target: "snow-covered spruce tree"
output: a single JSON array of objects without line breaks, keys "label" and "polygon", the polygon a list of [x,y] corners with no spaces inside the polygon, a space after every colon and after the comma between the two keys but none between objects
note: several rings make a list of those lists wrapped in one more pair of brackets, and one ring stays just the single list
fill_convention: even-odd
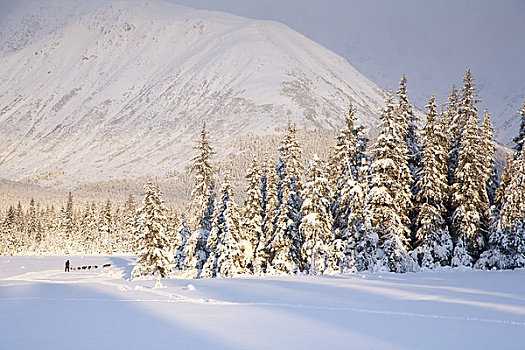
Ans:
[{"label": "snow-covered spruce tree", "polygon": [[11,204],[7,210],[6,215],[3,221],[2,230],[2,234],[3,248],[2,254],[9,255],[13,255],[19,252],[19,244],[18,240],[16,223],[17,221],[15,208]]},{"label": "snow-covered spruce tree", "polygon": [[301,235],[304,239],[301,249],[302,258],[305,263],[304,271],[310,274],[327,274],[339,271],[338,260],[335,255],[334,244],[334,239],[332,231],[332,217],[329,206],[330,202],[328,180],[319,164],[320,160],[316,154],[310,162],[308,172],[308,178],[303,189],[302,194],[303,201],[301,209],[301,213],[302,217],[299,229]]},{"label": "snow-covered spruce tree", "polygon": [[206,246],[209,233],[212,227],[214,204],[214,183],[212,177],[212,168],[210,162],[213,152],[208,140],[205,123],[201,132],[201,137],[195,149],[199,151],[199,154],[193,158],[191,169],[195,176],[193,187],[191,194],[191,202],[189,208],[191,214],[190,225],[192,232],[184,248],[184,270],[186,277],[193,278],[198,278],[207,257],[207,253]]},{"label": "snow-covered spruce tree", "polygon": [[34,198],[31,197],[29,207],[27,214],[27,236],[30,242],[31,246],[31,251],[38,251],[43,237],[41,224],[41,220],[40,216],[38,212],[37,206],[35,203]]},{"label": "snow-covered spruce tree", "polygon": [[[446,120],[450,122],[448,135],[450,140],[449,147],[448,174],[448,183],[450,187],[454,182],[455,171],[457,167],[458,155],[457,155],[461,138],[462,131],[464,128],[463,116],[458,113],[459,103],[459,94],[455,84],[454,84],[448,98],[448,101],[444,115]],[[448,202],[448,209],[451,210],[451,206]]]},{"label": "snow-covered spruce tree", "polygon": [[184,269],[184,249],[188,239],[191,233],[188,227],[188,224],[184,214],[182,212],[180,219],[179,225],[176,229],[175,234],[173,247],[174,261],[174,269],[179,270]]},{"label": "snow-covered spruce tree", "polygon": [[416,201],[418,215],[415,226],[417,247],[415,251],[420,266],[426,268],[449,265],[452,252],[452,241],[444,217],[446,210],[445,205],[448,193],[447,169],[448,155],[448,144],[444,126],[437,119],[437,107],[433,93],[427,106],[428,110],[427,119],[424,131],[424,142],[422,150],[422,167],[418,174]]},{"label": "snow-covered spruce tree", "polygon": [[112,207],[112,202],[108,199],[105,206],[102,209],[99,215],[98,227],[99,237],[101,241],[101,248],[103,253],[107,254],[111,254],[113,251],[113,238],[114,230],[113,226]]},{"label": "snow-covered spruce tree", "polygon": [[263,208],[262,235],[255,249],[254,256],[255,256],[254,269],[254,273],[259,274],[265,274],[270,261],[270,256],[268,246],[270,239],[275,231],[275,224],[281,199],[279,198],[281,184],[277,172],[277,165],[267,159],[266,159],[262,168],[261,187],[261,191]]},{"label": "snow-covered spruce tree", "polygon": [[484,152],[481,148],[487,145],[484,140],[476,107],[477,99],[472,75],[468,69],[464,81],[459,109],[460,117],[466,120],[465,126],[462,131],[458,154],[458,161],[454,178],[455,182],[452,186],[452,205],[454,209],[452,217],[452,232],[457,241],[462,236],[467,251],[475,262],[485,247],[486,239],[482,230],[485,216],[489,207],[489,202],[486,185],[488,180],[486,162]]},{"label": "snow-covered spruce tree", "polygon": [[407,96],[407,80],[405,75],[403,74],[399,85],[399,90],[396,92],[399,99],[399,104],[396,110],[397,114],[398,122],[404,135],[405,141],[407,145],[408,165],[410,169],[412,177],[412,182],[414,184],[421,161],[421,149],[418,138],[418,128],[417,126],[418,120],[413,111],[413,107]]},{"label": "snow-covered spruce tree", "polygon": [[350,199],[347,191],[352,188],[357,177],[357,171],[358,163],[355,158],[358,158],[358,132],[354,124],[356,120],[355,114],[356,110],[351,103],[348,112],[345,116],[346,125],[337,137],[336,143],[330,155],[328,166],[328,173],[331,196],[332,198],[330,207],[334,220],[333,231],[338,238],[346,235],[345,231],[348,225],[349,207],[349,203]]},{"label": "snow-covered spruce tree", "polygon": [[516,144],[514,148],[516,151],[516,156],[515,154],[516,159],[518,158],[521,153],[524,146],[525,140],[525,101],[524,101],[522,109],[518,112],[521,118],[521,120],[520,129],[518,134],[513,140]]},{"label": "snow-covered spruce tree", "polygon": [[64,239],[67,241],[71,240],[74,234],[75,228],[74,216],[73,201],[73,197],[71,191],[68,194],[67,204],[62,216],[61,226],[63,234]]},{"label": "snow-covered spruce tree", "polygon": [[410,222],[408,215],[412,206],[410,183],[411,179],[410,169],[408,165],[408,151],[403,135],[404,126],[399,124],[396,115],[395,106],[391,95],[387,101],[387,105],[381,116],[381,131],[372,150],[372,159],[370,179],[370,190],[367,197],[366,211],[371,217],[371,229],[375,231],[380,240],[379,264],[378,269],[396,272],[404,272],[411,271],[414,267],[414,262],[408,253],[410,232],[409,226]]},{"label": "snow-covered spruce tree", "polygon": [[471,267],[473,263],[473,259],[468,252],[465,243],[465,236],[463,235],[458,238],[456,244],[454,248],[453,255],[451,262],[451,267]]},{"label": "snow-covered spruce tree", "polygon": [[226,174],[223,185],[220,191],[221,197],[216,210],[216,215],[214,221],[214,226],[209,238],[215,241],[210,243],[210,253],[208,259],[204,265],[201,276],[204,277],[232,277],[237,275],[249,273],[247,255],[251,254],[251,249],[249,241],[241,237],[241,220],[239,210],[234,200],[234,191],[232,186],[230,177]]},{"label": "snow-covered spruce tree", "polygon": [[506,189],[498,224],[495,230],[491,232],[489,244],[490,244],[490,249],[483,253],[476,264],[476,267],[483,268],[494,268],[511,269],[525,267],[525,152],[521,152],[519,158],[513,161],[513,175]]},{"label": "snow-covered spruce tree", "polygon": [[97,249],[99,241],[97,221],[96,210],[96,206],[94,202],[91,205],[87,202],[84,210],[80,224],[80,230],[82,234],[81,239],[82,241],[80,242],[84,252],[89,254],[93,254],[99,252]]},{"label": "snow-covered spruce tree", "polygon": [[[495,150],[494,139],[494,128],[491,122],[489,112],[485,109],[483,121],[481,127],[481,134],[482,144],[480,148],[482,160],[485,170],[483,174],[486,181],[486,187],[489,204],[490,205],[494,204],[498,184],[496,163],[494,157]],[[491,216],[487,212],[486,217]],[[485,223],[485,230],[487,226],[487,223]]]},{"label": "snow-covered spruce tree", "polygon": [[126,251],[129,252],[134,251],[135,247],[133,245],[135,241],[133,238],[133,232],[135,232],[135,225],[137,221],[137,216],[136,218],[137,210],[137,206],[134,196],[130,195],[124,204],[122,215],[123,215],[123,228],[122,226],[124,232],[122,233],[125,238],[126,243],[125,246]]},{"label": "snow-covered spruce tree", "polygon": [[302,200],[300,196],[301,186],[300,174],[302,170],[299,160],[301,151],[296,138],[296,126],[289,123],[287,129],[287,133],[280,149],[281,156],[277,168],[279,183],[277,184],[278,194],[278,206],[275,211],[274,227],[274,231],[268,246],[271,258],[271,264],[266,271],[271,274],[286,274],[295,273],[301,270],[303,264],[300,251],[302,243],[302,238],[298,229],[301,220],[300,209],[302,204]]},{"label": "snow-covered spruce tree", "polygon": [[206,125],[204,122],[200,139],[194,149],[198,151],[198,155],[194,157],[192,161],[191,170],[194,174],[195,178],[191,194],[191,198],[190,211],[192,215],[190,226],[192,230],[197,231],[201,229],[209,231],[212,225],[214,204],[214,185],[212,177],[212,168],[210,163],[211,157],[214,153],[209,143],[206,129]]},{"label": "snow-covered spruce tree", "polygon": [[162,194],[155,184],[150,179],[144,187],[145,195],[142,208],[139,209],[138,216],[138,245],[140,250],[136,264],[131,273],[132,278],[139,278],[145,276],[154,276],[158,278],[165,277],[170,273],[173,265],[173,255],[170,249],[168,236],[166,231],[167,225],[167,210],[161,198]]},{"label": "snow-covered spruce tree", "polygon": [[246,257],[250,262],[250,269],[253,271],[261,272],[261,261],[257,260],[257,249],[259,242],[262,246],[266,246],[266,238],[263,232],[263,199],[261,191],[261,179],[260,170],[256,160],[254,159],[251,165],[248,169],[245,177],[248,183],[248,187],[246,190],[246,199],[243,207],[242,228],[242,236],[250,242],[252,249],[252,254],[250,257]]},{"label": "snow-covered spruce tree", "polygon": [[399,124],[396,115],[394,103],[391,95],[387,101],[387,105],[381,116],[381,130],[372,151],[372,159],[370,181],[370,190],[367,197],[366,211],[370,218],[370,229],[376,233],[380,240],[379,264],[378,269],[396,272],[406,272],[414,269],[414,262],[408,253],[410,232],[409,226],[410,222],[408,216],[412,206],[410,185],[411,181],[411,175],[408,163],[408,155],[407,146],[403,137],[404,133],[404,126]]},{"label": "snow-covered spruce tree", "polygon": [[379,237],[372,229],[369,213],[366,212],[367,206],[367,197],[369,190],[369,165],[367,159],[363,157],[359,166],[357,180],[347,192],[350,198],[350,212],[347,231],[348,232],[347,239],[344,243],[345,247],[345,260],[343,264],[343,272],[362,271],[374,270],[377,266],[378,258],[378,247]]},{"label": "snow-covered spruce tree", "polygon": [[504,197],[508,186],[511,180],[514,173],[512,167],[515,163],[512,161],[512,157],[508,152],[506,155],[506,161],[505,166],[503,170],[501,178],[500,183],[496,191],[495,202],[496,210],[500,211],[504,201]]}]

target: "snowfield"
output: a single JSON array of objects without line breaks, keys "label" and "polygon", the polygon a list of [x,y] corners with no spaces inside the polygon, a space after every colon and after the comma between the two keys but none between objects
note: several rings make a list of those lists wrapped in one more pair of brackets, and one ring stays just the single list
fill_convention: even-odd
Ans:
[{"label": "snowfield", "polygon": [[[314,277],[308,276],[185,280],[181,279],[163,280],[161,288],[155,288],[155,280],[130,281],[129,277],[134,261],[133,257],[69,257],[73,266],[100,265],[97,270],[63,273],[63,267],[66,257],[0,257],[0,349],[6,349],[298,349],[523,349],[525,325],[525,270],[505,271],[446,270],[404,274],[367,274]],[[99,267],[110,262],[112,267],[104,269]]]}]

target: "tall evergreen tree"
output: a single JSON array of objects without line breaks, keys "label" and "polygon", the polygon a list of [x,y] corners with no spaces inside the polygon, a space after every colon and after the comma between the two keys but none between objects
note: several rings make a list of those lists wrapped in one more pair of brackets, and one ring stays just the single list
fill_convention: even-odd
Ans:
[{"label": "tall evergreen tree", "polygon": [[188,239],[191,233],[188,227],[188,223],[184,214],[181,214],[181,218],[177,230],[176,228],[174,245],[173,249],[174,253],[174,268],[178,270],[184,269],[184,260],[185,258],[184,253],[184,249]]},{"label": "tall evergreen tree", "polygon": [[195,149],[200,153],[193,158],[191,169],[195,176],[194,183],[191,194],[191,198],[190,211],[193,215],[191,222],[191,228],[195,231],[202,229],[208,231],[211,229],[213,217],[214,201],[214,183],[212,177],[212,168],[210,163],[211,157],[214,153],[209,143],[206,129],[206,125],[204,122],[200,139]]},{"label": "tall evergreen tree", "polygon": [[305,238],[301,248],[301,252],[305,265],[305,272],[312,274],[322,274],[334,272],[339,270],[334,248],[334,239],[332,231],[332,216],[330,210],[330,197],[328,181],[319,163],[320,161],[316,154],[310,162],[307,181],[302,192],[303,203],[301,209],[302,218],[299,228],[301,236]]},{"label": "tall evergreen tree", "polygon": [[452,241],[443,217],[446,211],[445,204],[448,192],[447,172],[448,152],[448,142],[443,126],[437,119],[437,108],[433,93],[427,106],[429,110],[424,131],[424,138],[422,166],[418,176],[416,200],[418,209],[418,215],[416,223],[416,241],[418,245],[416,250],[420,267],[431,268],[435,266],[444,266],[449,264],[452,251]]},{"label": "tall evergreen tree", "polygon": [[513,137],[513,141],[516,144],[514,148],[516,151],[516,159],[518,158],[521,153],[524,146],[525,140],[525,101],[524,101],[522,109],[518,112],[521,118],[520,128],[519,131],[518,135],[514,138]]},{"label": "tall evergreen tree", "polygon": [[39,215],[38,214],[34,198],[31,198],[27,215],[27,235],[30,240],[33,244],[35,249],[39,246],[42,240],[42,235]]},{"label": "tall evergreen tree", "polygon": [[509,269],[525,267],[525,152],[521,152],[518,158],[514,160],[512,165],[509,167],[513,169],[513,175],[506,188],[503,198],[503,203],[497,224],[491,231],[489,242],[490,248],[482,254],[475,266],[479,268],[495,268]]},{"label": "tall evergreen tree", "polygon": [[458,162],[454,178],[455,182],[452,187],[452,203],[454,210],[452,218],[452,226],[456,239],[462,238],[466,247],[467,251],[475,261],[485,247],[486,240],[482,231],[482,227],[489,205],[487,190],[486,164],[481,147],[486,145],[482,137],[482,132],[476,106],[477,98],[472,74],[467,70],[462,91],[461,102],[459,108],[459,114],[466,122],[461,134],[461,138],[458,153]]},{"label": "tall evergreen tree", "polygon": [[490,115],[486,109],[481,127],[481,139],[482,143],[480,146],[480,155],[484,168],[483,176],[486,182],[486,193],[488,197],[489,204],[494,204],[497,186],[497,169],[494,157],[495,150],[494,139],[494,128],[490,119]]},{"label": "tall evergreen tree", "polygon": [[331,206],[331,210],[334,221],[333,231],[337,237],[346,236],[345,232],[348,226],[349,206],[350,199],[348,195],[349,188],[352,188],[357,177],[358,160],[360,153],[358,149],[358,130],[355,126],[356,117],[355,115],[356,111],[351,103],[348,112],[345,116],[346,125],[337,137],[336,143],[330,156],[328,167],[328,175],[330,180],[332,201]]},{"label": "tall evergreen tree", "polygon": [[280,203],[282,198],[280,189],[281,185],[277,171],[277,165],[267,159],[262,169],[261,186],[261,190],[263,209],[263,222],[261,239],[259,241],[255,249],[254,273],[261,274],[265,273],[270,262],[270,255],[269,242],[275,231],[277,215],[279,212]]},{"label": "tall evergreen tree", "polygon": [[[454,182],[455,171],[457,167],[458,156],[458,152],[462,131],[464,128],[464,124],[463,119],[458,110],[459,106],[460,96],[455,84],[454,84],[448,99],[447,107],[445,113],[445,119],[450,122],[449,131],[448,135],[450,140],[449,147],[448,176],[448,182],[451,187]],[[450,208],[450,202],[449,204],[449,210]]]},{"label": "tall evergreen tree", "polygon": [[261,269],[260,261],[257,260],[257,248],[260,242],[264,247],[266,243],[266,238],[263,231],[263,199],[261,191],[261,179],[260,170],[256,160],[254,160],[248,169],[245,177],[248,182],[248,187],[246,191],[246,199],[243,208],[244,214],[242,218],[242,236],[249,240],[252,247],[250,257],[249,257],[251,268],[260,271]]},{"label": "tall evergreen tree", "polygon": [[216,215],[213,228],[209,238],[215,240],[210,244],[210,254],[203,268],[202,277],[231,277],[249,272],[247,265],[249,259],[245,256],[246,251],[246,247],[250,245],[249,241],[245,240],[241,237],[241,220],[239,210],[234,200],[234,191],[232,186],[230,177],[226,175],[220,192],[221,196],[220,201],[216,210]]},{"label": "tall evergreen tree", "polygon": [[137,278],[145,276],[167,277],[173,266],[173,256],[170,248],[169,241],[166,230],[167,228],[167,209],[164,204],[162,198],[162,193],[150,179],[144,187],[145,195],[142,208],[139,211],[138,232],[138,236],[140,251],[136,264],[132,271],[132,278]]},{"label": "tall evergreen tree", "polygon": [[418,126],[417,128],[418,119],[414,113],[412,105],[408,99],[407,80],[405,75],[403,73],[400,83],[399,90],[396,92],[399,99],[399,104],[396,110],[397,122],[401,128],[400,129],[407,145],[408,165],[410,169],[412,177],[412,183],[414,183],[421,161],[421,150],[418,138]]},{"label": "tall evergreen tree", "polygon": [[358,169],[358,174],[357,181],[347,192],[350,198],[350,213],[348,223],[348,236],[345,245],[346,250],[345,252],[346,258],[343,267],[343,271],[354,271],[352,270],[362,271],[373,270],[377,268],[378,256],[378,245],[379,239],[378,235],[372,228],[370,219],[371,215],[367,211],[367,198],[369,190],[369,165],[363,156],[361,164]]},{"label": "tall evergreen tree", "polygon": [[512,167],[514,163],[510,154],[508,152],[506,155],[506,161],[505,166],[503,170],[501,178],[500,183],[496,191],[495,202],[497,211],[501,210],[504,200],[505,193],[514,173]]},{"label": "tall evergreen tree", "polygon": [[63,220],[62,225],[65,239],[69,241],[72,237],[74,233],[74,228],[75,224],[74,220],[73,197],[71,191],[69,191],[68,196],[67,202],[65,210],[63,214]]},{"label": "tall evergreen tree", "polygon": [[302,261],[300,251],[302,243],[302,238],[298,229],[301,220],[300,209],[302,204],[302,200],[300,196],[301,186],[300,174],[302,169],[299,159],[301,151],[296,138],[296,126],[289,123],[287,129],[287,133],[280,149],[281,158],[277,166],[279,181],[277,185],[278,193],[278,206],[275,212],[274,231],[268,246],[271,256],[271,265],[267,271],[273,274],[286,274],[298,272],[302,267]]},{"label": "tall evergreen tree", "polygon": [[404,126],[399,124],[399,121],[395,114],[395,108],[391,95],[381,117],[381,130],[373,149],[371,169],[370,188],[367,198],[366,212],[371,215],[370,228],[375,231],[380,240],[380,268],[396,272],[405,272],[413,269],[414,263],[408,253],[410,232],[409,225],[409,212],[412,206],[410,185],[411,181],[411,174],[408,165],[408,153],[406,144],[403,138],[404,132]]},{"label": "tall evergreen tree", "polygon": [[112,205],[111,201],[108,199],[106,203],[105,207],[103,207],[99,215],[99,221],[98,226],[99,236],[101,239],[102,252],[106,253],[111,253],[113,249],[113,236],[114,232],[113,228]]},{"label": "tall evergreen tree", "polygon": [[190,228],[192,232],[184,248],[184,264],[187,277],[195,278],[199,277],[202,268],[207,259],[207,247],[208,236],[212,227],[214,208],[214,184],[212,176],[212,168],[210,162],[211,157],[214,153],[209,143],[206,129],[206,125],[204,122],[200,139],[195,149],[200,153],[192,159],[191,171],[195,174],[195,178],[191,194],[191,202],[189,207],[189,211],[192,216],[190,222]]}]

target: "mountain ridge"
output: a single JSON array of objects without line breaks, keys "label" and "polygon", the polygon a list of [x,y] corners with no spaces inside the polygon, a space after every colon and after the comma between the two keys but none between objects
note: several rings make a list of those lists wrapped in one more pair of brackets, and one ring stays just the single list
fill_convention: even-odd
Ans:
[{"label": "mountain ridge", "polygon": [[342,58],[283,25],[275,22],[244,19],[233,15],[189,8],[157,1],[109,2],[101,1],[102,6],[69,20],[63,27],[12,53],[3,54],[0,70],[0,98],[2,130],[0,134],[0,176],[12,180],[36,179],[43,184],[73,183],[140,176],[150,173],[161,174],[184,167],[191,157],[193,142],[204,121],[215,136],[219,159],[225,156],[227,145],[248,132],[260,135],[275,133],[275,128],[292,121],[302,128],[334,130],[340,127],[349,101],[357,107],[361,124],[375,126],[387,93],[361,75]]}]

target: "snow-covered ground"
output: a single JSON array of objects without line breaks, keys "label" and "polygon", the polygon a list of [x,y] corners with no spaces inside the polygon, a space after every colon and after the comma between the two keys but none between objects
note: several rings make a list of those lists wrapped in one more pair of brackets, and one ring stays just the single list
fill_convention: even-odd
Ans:
[{"label": "snow-covered ground", "polygon": [[110,268],[63,273],[64,257],[31,257],[0,257],[0,349],[303,349],[524,349],[523,335],[525,330],[525,270],[492,272],[447,270],[410,274],[351,275],[323,277],[296,276],[289,277],[183,280],[162,280],[163,288],[154,288],[155,281],[128,281],[134,258],[126,257],[70,257],[73,266],[113,264]]}]

